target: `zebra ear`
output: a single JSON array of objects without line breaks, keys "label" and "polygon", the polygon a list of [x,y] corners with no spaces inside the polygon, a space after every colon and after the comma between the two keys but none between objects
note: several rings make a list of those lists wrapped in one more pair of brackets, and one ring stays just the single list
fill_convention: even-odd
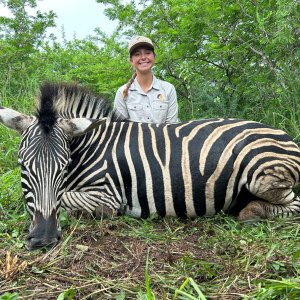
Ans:
[{"label": "zebra ear", "polygon": [[1,107],[0,108],[0,122],[4,124],[6,126],[19,132],[20,134],[30,126],[33,122],[35,118],[24,114],[22,114],[12,109]]},{"label": "zebra ear", "polygon": [[58,122],[59,125],[68,136],[73,137],[82,135],[92,130],[97,127],[102,123],[106,121],[106,117],[105,119],[99,119],[79,118],[74,118],[72,119],[59,119]]}]

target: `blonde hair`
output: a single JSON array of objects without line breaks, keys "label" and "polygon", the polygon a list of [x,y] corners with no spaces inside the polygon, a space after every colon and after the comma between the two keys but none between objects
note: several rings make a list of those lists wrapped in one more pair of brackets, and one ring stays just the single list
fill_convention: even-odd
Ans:
[{"label": "blonde hair", "polygon": [[123,93],[123,97],[124,99],[128,96],[128,92],[130,87],[134,81],[137,75],[136,71],[135,71],[130,79],[127,83],[122,93]]}]

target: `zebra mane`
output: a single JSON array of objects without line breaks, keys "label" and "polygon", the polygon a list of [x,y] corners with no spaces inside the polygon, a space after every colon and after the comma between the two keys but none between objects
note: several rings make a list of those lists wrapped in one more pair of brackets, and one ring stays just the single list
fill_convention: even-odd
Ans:
[{"label": "zebra mane", "polygon": [[37,109],[35,114],[39,122],[45,133],[49,133],[52,129],[58,117],[59,118],[93,118],[98,119],[107,118],[111,121],[115,121],[122,120],[122,117],[112,109],[111,104],[103,98],[94,95],[85,88],[76,84],[56,83],[45,83],[40,86],[40,92],[38,98]]}]

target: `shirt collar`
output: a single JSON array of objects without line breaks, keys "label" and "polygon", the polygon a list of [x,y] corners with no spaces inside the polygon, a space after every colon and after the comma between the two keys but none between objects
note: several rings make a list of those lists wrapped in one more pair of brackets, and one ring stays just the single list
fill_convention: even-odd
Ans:
[{"label": "shirt collar", "polygon": [[157,90],[161,89],[160,88],[159,84],[159,80],[153,75],[153,79],[152,88],[153,88]]},{"label": "shirt collar", "polygon": [[[154,89],[159,90],[159,81],[153,74],[153,80],[151,88],[148,90]],[[139,90],[140,88],[136,78],[135,78],[133,82],[129,88],[129,90],[133,91],[134,90]]]}]

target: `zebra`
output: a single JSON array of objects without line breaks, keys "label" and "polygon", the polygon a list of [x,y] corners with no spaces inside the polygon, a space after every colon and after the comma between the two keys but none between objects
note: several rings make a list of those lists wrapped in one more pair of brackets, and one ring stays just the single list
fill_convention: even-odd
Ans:
[{"label": "zebra", "polygon": [[26,204],[31,220],[27,242],[27,249],[51,247],[57,244],[61,238],[61,229],[59,223],[59,212],[61,207],[68,211],[83,211],[100,216],[111,217],[124,214],[139,218],[146,218],[153,214],[163,217],[168,216],[183,218],[193,218],[199,216],[211,216],[220,212],[231,213],[237,216],[240,221],[265,219],[275,216],[287,217],[300,212],[300,199],[292,190],[299,181],[300,167],[300,150],[294,141],[283,131],[257,122],[247,120],[215,118],[191,121],[173,124],[158,124],[138,123],[125,120],[113,110],[108,102],[76,84],[58,83],[44,83],[40,87],[37,99],[37,107],[33,115],[27,115],[8,108],[0,107],[0,120],[4,125],[17,131],[22,135],[18,155],[18,161],[21,167],[21,183]]}]

